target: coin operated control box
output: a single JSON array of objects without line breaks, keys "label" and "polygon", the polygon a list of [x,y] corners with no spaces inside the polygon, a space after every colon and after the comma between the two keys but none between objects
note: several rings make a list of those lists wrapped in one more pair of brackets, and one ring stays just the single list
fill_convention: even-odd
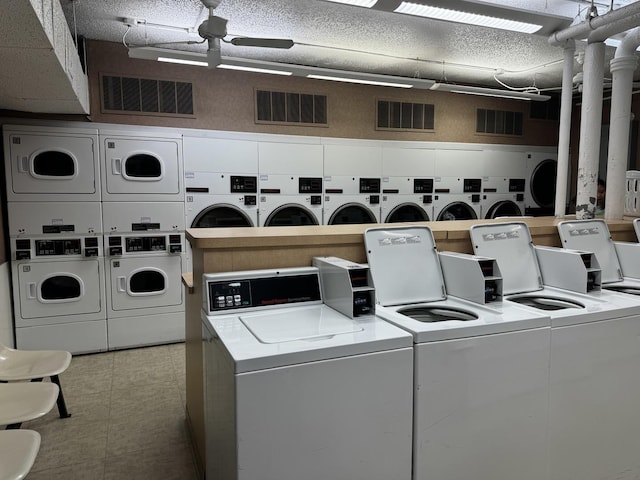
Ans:
[{"label": "coin operated control box", "polygon": [[375,304],[375,291],[368,265],[360,264],[336,257],[314,257],[311,264],[319,270],[324,303],[334,309],[351,318],[374,314]]},{"label": "coin operated control box", "polygon": [[485,304],[502,301],[503,295],[503,280],[496,260],[488,257],[454,252],[439,252],[439,259],[445,283],[446,294],[481,304]]},{"label": "coin operated control box", "polygon": [[594,253],[585,251],[554,247],[534,246],[544,285],[555,287],[575,292],[584,293],[601,290],[601,269]]}]

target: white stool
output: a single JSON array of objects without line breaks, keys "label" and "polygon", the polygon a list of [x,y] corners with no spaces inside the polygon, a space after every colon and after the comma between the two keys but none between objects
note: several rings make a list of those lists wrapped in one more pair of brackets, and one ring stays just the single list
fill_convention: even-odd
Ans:
[{"label": "white stool", "polygon": [[38,432],[31,430],[6,430],[0,432],[0,480],[20,480],[26,477],[32,467],[40,447],[41,438]]},{"label": "white stool", "polygon": [[59,389],[57,385],[52,383],[43,383],[18,382],[12,383],[0,384],[0,425],[7,425],[9,429],[15,429],[20,427],[21,423],[41,417],[48,413],[54,406],[58,397]]}]

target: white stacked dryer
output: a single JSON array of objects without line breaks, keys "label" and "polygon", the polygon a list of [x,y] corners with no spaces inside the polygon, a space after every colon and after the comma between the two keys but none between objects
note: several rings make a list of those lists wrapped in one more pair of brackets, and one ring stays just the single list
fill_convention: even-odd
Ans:
[{"label": "white stacked dryer", "polygon": [[382,148],[382,187],[381,222],[386,223],[429,221],[433,219],[433,192],[435,157],[435,150],[417,147],[396,147],[392,146]]},{"label": "white stacked dryer", "polygon": [[512,216],[522,216],[525,212],[526,166],[527,153],[516,151],[492,150],[485,150],[482,155],[484,163],[482,185],[482,217],[488,219]]},{"label": "white stacked dryer", "polygon": [[382,167],[382,147],[376,142],[343,143],[333,138],[330,143],[324,145],[324,225],[350,224],[380,223],[380,202]]},{"label": "white stacked dryer", "polygon": [[534,215],[550,215],[554,214],[557,170],[557,153],[548,148],[548,150],[532,151],[527,153],[526,166],[526,174],[527,186],[525,194],[525,205],[526,213]]},{"label": "white stacked dryer", "polygon": [[319,142],[314,143],[308,138],[298,139],[287,137],[280,142],[261,141],[258,146],[259,198],[259,226],[301,226],[322,224],[322,196],[323,150]]},{"label": "white stacked dryer", "polygon": [[184,212],[182,203],[166,202],[111,202],[103,204],[104,241],[107,254],[106,271],[108,346],[112,349],[184,341],[184,294],[181,280],[184,242]]},{"label": "white stacked dryer", "polygon": [[12,202],[8,205],[16,339],[17,347],[21,349],[62,349],[77,354],[107,350],[106,313],[104,279],[103,243],[101,225],[101,204],[97,202],[78,203],[72,202]]},{"label": "white stacked dryer", "polygon": [[[199,133],[198,136],[183,136],[183,155],[185,166],[185,206],[186,228],[258,227],[258,204],[257,200],[258,182],[258,141],[241,138],[222,138],[215,136],[207,136]],[[187,242],[185,256],[185,271],[192,271],[191,247]]]},{"label": "white stacked dryer", "polygon": [[436,149],[435,166],[434,203],[434,220],[465,220],[482,218],[481,205],[481,196],[483,171],[482,150],[475,150],[451,148],[452,149]]}]

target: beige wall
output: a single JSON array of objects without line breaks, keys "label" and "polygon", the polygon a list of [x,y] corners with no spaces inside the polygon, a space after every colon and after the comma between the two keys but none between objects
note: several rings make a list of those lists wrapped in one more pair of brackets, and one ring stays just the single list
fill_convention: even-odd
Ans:
[{"label": "beige wall", "polygon": [[[95,41],[89,41],[87,51],[91,98],[91,120],[98,122],[135,124],[221,130],[351,138],[422,141],[462,142],[556,146],[558,123],[551,121],[529,120],[529,102],[431,91],[357,85],[301,78],[218,70],[129,58],[126,49],[120,44]],[[100,74],[106,74],[192,82],[194,86],[195,118],[165,117],[102,113],[100,107]],[[257,89],[328,95],[329,127],[267,125],[256,124],[254,120],[254,92]],[[376,99],[382,99],[435,104],[435,132],[392,132],[375,130]],[[524,133],[523,137],[475,134],[476,108],[516,111],[524,112]]]}]

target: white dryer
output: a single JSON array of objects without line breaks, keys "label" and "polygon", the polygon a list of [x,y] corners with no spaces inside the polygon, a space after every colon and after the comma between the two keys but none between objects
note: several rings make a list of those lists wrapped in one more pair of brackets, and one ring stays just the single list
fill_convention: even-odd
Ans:
[{"label": "white dryer", "polygon": [[5,176],[7,184],[7,201],[55,201],[68,202],[101,201],[98,135],[97,128],[3,125],[5,167]]},{"label": "white dryer", "polygon": [[482,212],[483,218],[491,219],[499,217],[524,215],[525,211],[526,169],[526,153],[515,151],[484,150],[483,155],[484,163],[482,185]]},{"label": "white dryer", "polygon": [[[637,414],[637,405],[640,400],[640,353],[637,343],[640,332],[640,307],[634,296],[591,289],[588,294],[547,287],[541,283],[550,277],[573,282],[579,276],[563,258],[562,249],[534,248],[526,223],[505,223],[476,225],[471,228],[471,240],[475,253],[496,258],[503,277],[503,289],[506,299],[548,313],[551,319],[550,385],[549,398],[549,478],[560,479],[600,480],[619,476],[621,471],[630,479],[640,474],[638,458],[640,419]],[[589,252],[570,250],[564,257],[585,262],[582,266],[591,276],[595,256]],[[545,257],[545,268],[537,261]]]},{"label": "white dryer", "polygon": [[325,305],[316,267],[292,268],[203,275],[204,296],[202,313],[205,387],[206,480],[244,480],[265,479],[292,480],[363,479],[372,480],[411,480],[411,461],[413,357],[411,335],[372,315],[351,318]]},{"label": "white dryer", "polygon": [[183,269],[184,233],[184,208],[181,202],[116,202],[103,204],[103,226],[105,234],[106,263],[108,347],[112,349],[184,341],[184,293],[181,278]]},{"label": "white dryer", "polygon": [[433,184],[435,155],[433,150],[422,148],[403,148],[390,146],[382,148],[382,187],[381,222],[386,223],[429,221],[433,219]]},{"label": "white dryer", "polygon": [[17,347],[21,349],[61,349],[76,353],[103,351],[107,349],[106,313],[101,208],[100,202],[75,203],[71,202],[12,202],[8,204],[9,230],[12,258],[13,298]]},{"label": "white dryer", "polygon": [[259,157],[259,226],[293,226],[320,225],[322,221],[322,196],[323,152],[321,144],[283,142],[282,143],[270,142],[260,142],[258,147]]},{"label": "white dryer", "polygon": [[526,172],[527,186],[525,194],[525,205],[526,213],[534,215],[553,215],[555,208],[555,200],[557,169],[557,153],[541,151],[541,152],[532,151],[527,153],[526,168]]},{"label": "white dryer", "polygon": [[346,143],[324,144],[324,225],[380,223],[380,202],[382,167],[382,149],[378,144],[364,143],[360,144]]},{"label": "white dryer", "polygon": [[[500,302],[483,305],[447,296],[440,264],[431,230],[426,227],[380,227],[365,231],[365,246],[377,297],[376,315],[412,333],[414,338],[414,395],[413,478],[446,480],[473,479],[509,480],[538,480],[547,477],[547,440],[546,423],[549,373],[549,316]],[[484,291],[485,283],[478,287]]]},{"label": "white dryer", "polygon": [[433,202],[434,206],[433,218],[438,221],[443,220],[465,220],[482,218],[481,200],[483,169],[482,150],[454,149],[437,149],[435,160],[435,177]]},{"label": "white dryer", "polygon": [[99,133],[101,148],[102,202],[128,201],[157,202],[184,201],[182,147],[182,135],[173,129],[147,129],[129,130],[109,130],[101,129]]}]

